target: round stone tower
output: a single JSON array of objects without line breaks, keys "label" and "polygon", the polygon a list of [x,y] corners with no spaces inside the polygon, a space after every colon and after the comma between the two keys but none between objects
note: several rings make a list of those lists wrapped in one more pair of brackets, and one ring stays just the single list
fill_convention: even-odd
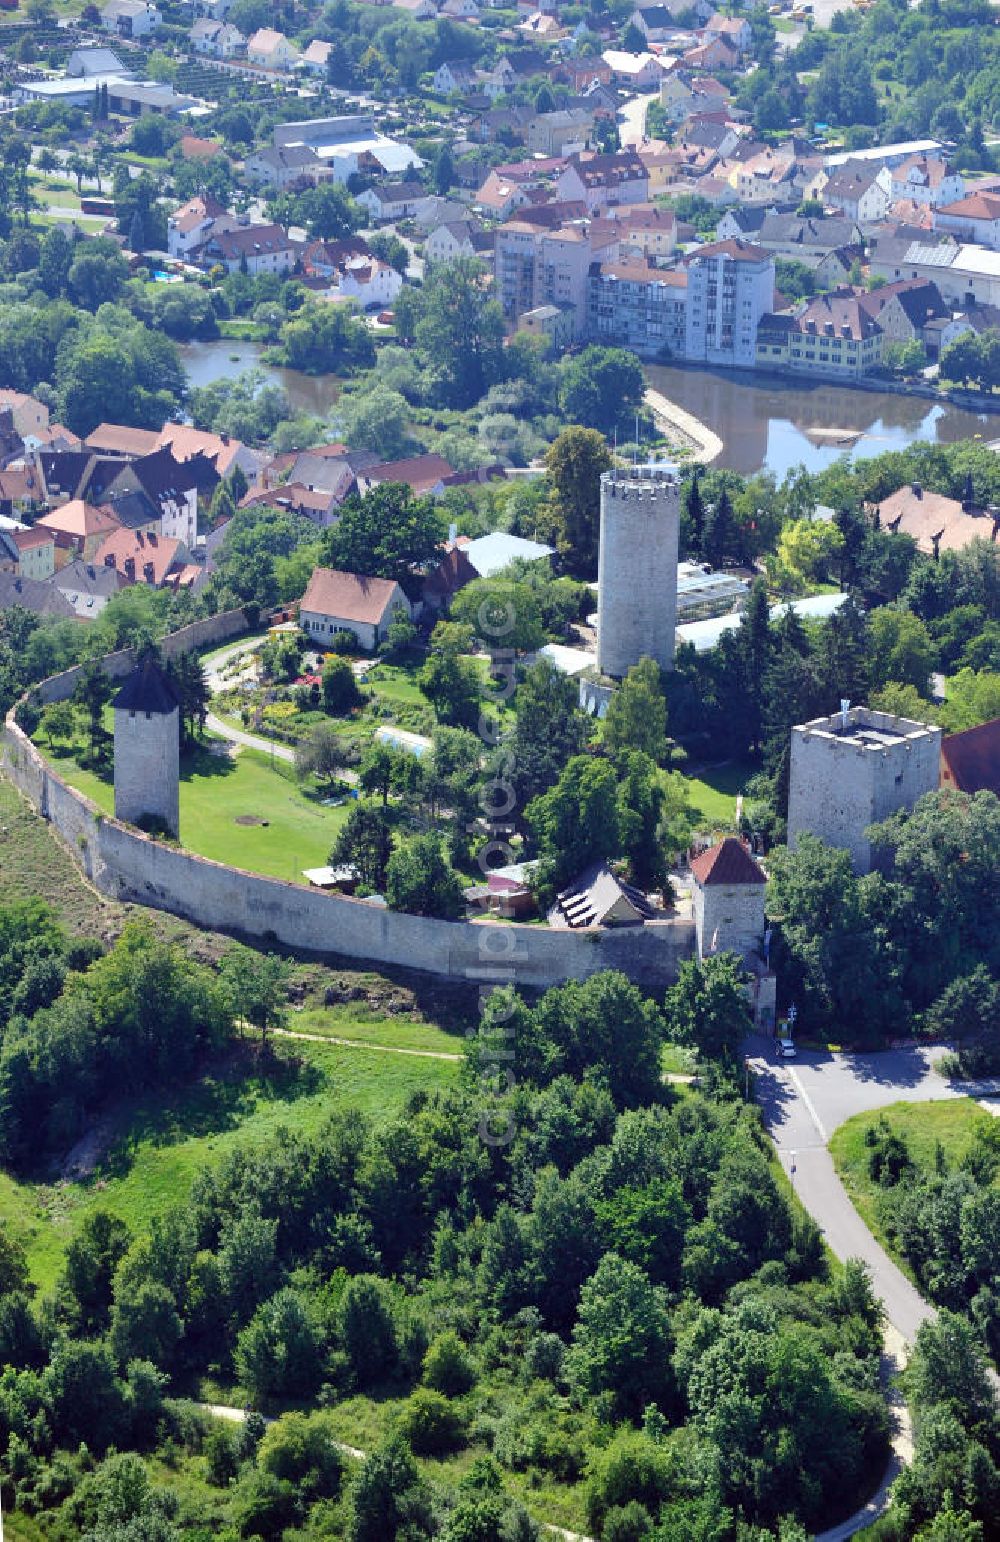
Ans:
[{"label": "round stone tower", "polygon": [[115,817],[135,825],[149,819],[158,822],[175,836],[179,836],[179,699],[173,684],[151,654],[145,654],[114,699],[114,767]]},{"label": "round stone tower", "polygon": [[602,475],[599,550],[597,664],[602,674],[621,679],[644,655],[652,658],[665,670],[674,666],[680,508],[680,482],[675,466],[665,463],[610,470]]}]

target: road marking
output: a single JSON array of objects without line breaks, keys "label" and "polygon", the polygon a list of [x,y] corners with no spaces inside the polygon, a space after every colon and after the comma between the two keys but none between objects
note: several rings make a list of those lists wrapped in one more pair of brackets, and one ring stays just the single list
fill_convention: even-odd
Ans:
[{"label": "road marking", "polygon": [[804,1086],[798,1073],[794,1068],[785,1066],[787,1073],[803,1102],[811,1120],[820,1136],[824,1146],[828,1144],[828,1136],[816,1109]]}]

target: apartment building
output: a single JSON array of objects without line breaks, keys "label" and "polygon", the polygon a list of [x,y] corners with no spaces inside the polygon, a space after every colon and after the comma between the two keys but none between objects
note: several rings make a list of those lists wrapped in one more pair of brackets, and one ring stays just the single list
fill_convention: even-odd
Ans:
[{"label": "apartment building", "polygon": [[753,368],[756,362],[757,328],[762,317],[774,308],[774,257],[756,246],[728,239],[698,249],[686,262],[688,278],[684,354],[687,359],[734,367]]},{"label": "apartment building", "polygon": [[881,361],[885,335],[862,297],[848,290],[818,297],[796,316],[790,313],[763,316],[757,331],[756,355],[758,367],[819,376],[856,379],[877,368]]},{"label": "apartment building", "polygon": [[610,346],[625,347],[644,357],[684,357],[688,290],[688,273],[682,270],[664,270],[649,266],[641,261],[616,263],[592,263],[588,276],[587,336],[590,341]]},{"label": "apartment building", "polygon": [[574,319],[573,336],[579,338],[584,334],[587,314],[587,284],[590,267],[596,256],[595,247],[612,248],[615,236],[593,231],[585,221],[575,221],[553,229],[540,228],[526,221],[514,219],[499,228],[496,233],[494,256],[496,291],[508,321],[515,322],[523,314],[544,305],[554,305],[571,309]]}]

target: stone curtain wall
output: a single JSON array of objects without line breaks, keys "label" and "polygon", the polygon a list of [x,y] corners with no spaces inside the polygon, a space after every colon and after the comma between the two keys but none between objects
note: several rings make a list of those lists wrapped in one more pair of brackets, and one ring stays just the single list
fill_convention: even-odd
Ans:
[{"label": "stone curtain wall", "polygon": [[[620,930],[563,931],[525,925],[442,921],[394,912],[353,899],[234,869],[157,841],[109,817],[62,780],[18,726],[10,712],[0,742],[0,761],[13,782],[58,832],[86,877],[102,892],[114,898],[172,912],[202,926],[305,952],[339,955],[374,964],[412,968],[473,982],[503,981],[508,972],[517,984],[541,989],[573,977],[581,979],[605,969],[617,969],[650,989],[662,989],[676,977],[679,962],[694,949],[694,922],[676,919]],[[171,654],[236,635],[247,625],[238,612],[242,624],[226,632],[226,617],[210,618],[221,630],[192,642],[190,627],[168,639]],[[66,699],[75,685],[76,671],[71,670],[44,683],[37,693],[45,702]],[[118,654],[104,662],[119,677],[132,666],[130,655]]]},{"label": "stone curtain wall", "polygon": [[[248,630],[247,618],[241,608],[195,621],[163,638],[160,643],[161,655],[169,661],[184,653],[223,643],[240,636]],[[81,664],[50,677],[35,687],[29,694],[43,705],[68,699],[72,695],[83,669]],[[101,662],[105,671],[113,680],[122,679],[130,673],[136,662],[132,650],[126,649],[105,656]]]}]

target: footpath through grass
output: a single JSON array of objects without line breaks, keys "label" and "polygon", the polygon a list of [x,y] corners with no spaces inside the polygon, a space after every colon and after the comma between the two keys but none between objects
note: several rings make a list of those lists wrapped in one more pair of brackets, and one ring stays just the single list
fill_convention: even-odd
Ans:
[{"label": "footpath through grass", "polygon": [[992,1118],[974,1099],[962,1098],[926,1103],[899,1102],[880,1110],[856,1115],[840,1126],[830,1139],[830,1150],[838,1173],[853,1203],[872,1232],[912,1279],[912,1272],[893,1250],[880,1223],[877,1200],[883,1192],[870,1176],[868,1165],[871,1148],[864,1143],[867,1132],[884,1120],[895,1134],[905,1140],[913,1162],[925,1173],[933,1172],[939,1144],[949,1167],[958,1166],[972,1144],[975,1127]]},{"label": "footpath through grass", "polygon": [[272,1061],[259,1061],[246,1045],[188,1087],[151,1095],[119,1107],[108,1118],[106,1149],[91,1176],[80,1181],[22,1182],[0,1172],[0,1223],[6,1222],[27,1248],[32,1277],[43,1290],[53,1286],[69,1243],[85,1215],[101,1207],[122,1218],[134,1232],[144,1231],[155,1216],[186,1199],[196,1175],[239,1146],[267,1144],[282,1126],[304,1135],[315,1133],[332,1112],[350,1110],[383,1124],[399,1114],[413,1092],[443,1089],[461,1075],[460,1063],[299,1041],[277,1041]]}]

